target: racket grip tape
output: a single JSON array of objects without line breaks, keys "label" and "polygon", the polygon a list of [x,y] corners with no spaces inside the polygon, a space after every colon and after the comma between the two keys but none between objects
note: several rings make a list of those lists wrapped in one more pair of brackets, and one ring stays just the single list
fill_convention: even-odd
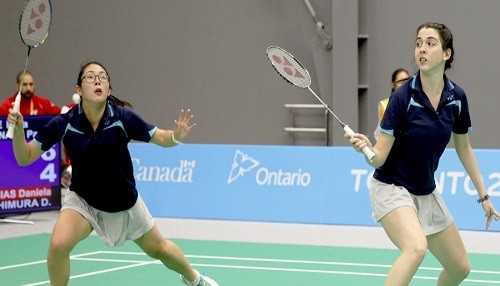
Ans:
[{"label": "racket grip tape", "polygon": [[[21,97],[20,93],[18,93],[15,99],[13,108],[14,112],[19,112],[20,107],[20,103]],[[7,138],[12,139],[13,137],[15,124],[10,124],[8,128],[7,134]]]},{"label": "racket grip tape", "polygon": [[[375,156],[375,153],[367,146],[365,146],[362,150],[362,151],[369,160],[371,162]],[[352,137],[355,133],[348,125],[345,125],[343,129],[348,135]]]}]

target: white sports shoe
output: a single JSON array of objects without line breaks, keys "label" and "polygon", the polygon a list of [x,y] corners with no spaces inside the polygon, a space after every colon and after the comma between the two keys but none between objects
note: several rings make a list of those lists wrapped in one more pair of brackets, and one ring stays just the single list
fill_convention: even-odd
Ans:
[{"label": "white sports shoe", "polygon": [[180,278],[183,283],[190,286],[219,286],[219,284],[209,277],[204,275],[204,274],[199,273],[200,277],[200,281],[195,285],[191,285],[184,276],[180,275]]}]

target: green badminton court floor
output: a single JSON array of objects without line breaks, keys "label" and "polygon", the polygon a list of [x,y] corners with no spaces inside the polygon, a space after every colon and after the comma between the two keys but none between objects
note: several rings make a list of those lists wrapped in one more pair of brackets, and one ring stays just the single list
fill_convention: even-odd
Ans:
[{"label": "green badminton court floor", "polygon": [[[339,247],[210,241],[192,240],[172,240],[181,247],[195,268],[216,279],[221,286],[276,286],[280,285],[295,286],[306,286],[339,285],[352,286],[383,285],[385,276],[399,252],[395,250]],[[122,247],[110,248],[101,243],[97,237],[92,235],[77,246],[71,255],[71,277],[69,285],[101,286],[114,285],[181,285],[177,274],[147,256],[132,242],[128,242]],[[49,285],[45,257],[50,234],[41,234],[0,240],[0,286]],[[472,272],[462,285],[500,285],[500,255],[477,254],[471,253]],[[432,255],[428,254],[410,285],[435,285],[441,267]],[[498,245],[498,241],[491,244]]]}]

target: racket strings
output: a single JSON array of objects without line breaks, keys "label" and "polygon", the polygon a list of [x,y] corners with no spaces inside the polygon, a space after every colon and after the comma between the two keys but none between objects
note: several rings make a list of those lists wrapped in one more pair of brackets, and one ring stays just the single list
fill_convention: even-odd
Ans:
[{"label": "racket strings", "polygon": [[46,0],[32,0],[27,2],[25,6],[21,15],[19,30],[22,39],[24,43],[28,46],[32,47],[36,47],[42,43],[46,38],[48,34],[51,22],[51,6],[50,1]]},{"label": "racket strings", "polygon": [[294,85],[302,88],[306,88],[310,86],[311,82],[311,78],[307,70],[292,56],[287,52],[277,47],[272,46],[267,49],[267,55],[273,66],[280,75],[286,80]]}]

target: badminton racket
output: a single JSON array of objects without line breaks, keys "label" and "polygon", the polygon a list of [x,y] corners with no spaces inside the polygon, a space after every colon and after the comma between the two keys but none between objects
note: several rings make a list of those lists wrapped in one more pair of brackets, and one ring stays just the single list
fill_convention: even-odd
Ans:
[{"label": "badminton racket", "polygon": [[[26,71],[31,50],[31,49],[37,47],[43,43],[47,37],[49,32],[52,19],[52,9],[50,0],[29,0],[26,1],[19,20],[19,33],[24,44],[28,47],[28,51],[23,72],[23,75]],[[13,109],[15,113],[19,112],[23,82],[24,76],[21,76],[21,81],[19,84],[19,90],[15,99]],[[12,124],[8,126],[7,137],[12,139],[14,130],[14,125]]]},{"label": "badminton racket", "polygon": [[[283,79],[294,86],[306,89],[307,88],[321,103],[328,111],[340,124],[345,132],[352,137],[355,133],[349,126],[341,121],[335,114],[321,99],[310,87],[311,83],[311,78],[307,70],[298,60],[285,50],[276,46],[270,46],[266,49],[266,53],[274,69],[280,74]],[[372,161],[376,154],[366,146],[361,150],[369,160]]]}]

